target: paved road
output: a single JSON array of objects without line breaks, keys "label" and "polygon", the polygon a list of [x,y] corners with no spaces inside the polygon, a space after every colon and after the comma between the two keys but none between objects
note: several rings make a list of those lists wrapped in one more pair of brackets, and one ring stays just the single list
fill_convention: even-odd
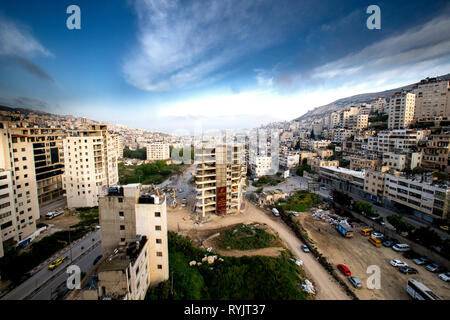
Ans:
[{"label": "paved road", "polygon": [[[60,252],[43,263],[32,272],[32,276],[26,281],[21,284],[3,297],[2,300],[22,300],[27,298],[31,295],[36,293],[38,289],[43,290],[49,286],[54,286],[57,281],[61,278],[55,279],[55,273],[59,275],[60,271],[67,279],[67,274],[65,274],[65,269],[70,265],[71,255],[74,263],[78,258],[85,253],[90,250],[90,248],[98,244],[101,240],[101,234],[100,229],[87,235],[71,246],[66,247]],[[48,270],[48,266],[54,259],[65,256],[68,257],[62,264],[52,271]],[[97,255],[90,261],[93,261],[100,253],[96,250]],[[86,261],[83,258],[82,261]]]},{"label": "paved road", "polygon": [[[196,192],[194,187],[189,184],[189,180],[193,177],[193,173],[195,173],[195,165],[191,165],[180,175],[175,175],[158,185],[159,188],[163,188],[167,186],[171,188],[176,188],[177,190],[175,193],[178,205],[180,205],[183,198],[186,198],[189,206],[192,206],[195,198]],[[169,198],[169,204],[173,201]]]},{"label": "paved road", "polygon": [[58,200],[47,205],[45,205],[39,208],[40,212],[40,215],[43,216],[47,213],[51,211],[61,210],[67,207],[67,202],[65,197]]},{"label": "paved road", "polygon": [[[52,300],[56,299],[59,291],[64,294],[68,292],[66,282],[69,276],[66,271],[68,267],[63,267],[60,271],[51,281],[47,283],[43,286],[31,296],[26,298],[33,300]],[[73,261],[72,265],[76,265],[80,267],[81,271],[88,274],[93,267],[93,262],[98,256],[102,254],[102,249],[101,242],[97,242],[84,253],[84,254]]]}]

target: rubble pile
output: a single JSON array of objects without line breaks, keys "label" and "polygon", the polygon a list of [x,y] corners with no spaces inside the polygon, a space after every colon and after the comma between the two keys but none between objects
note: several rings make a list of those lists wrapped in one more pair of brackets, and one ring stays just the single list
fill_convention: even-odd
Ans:
[{"label": "rubble pile", "polygon": [[314,219],[318,220],[322,220],[327,222],[334,226],[338,225],[339,224],[343,224],[347,225],[351,227],[346,218],[344,218],[338,215],[327,210],[317,209],[316,210],[312,210],[311,216],[315,218]]}]

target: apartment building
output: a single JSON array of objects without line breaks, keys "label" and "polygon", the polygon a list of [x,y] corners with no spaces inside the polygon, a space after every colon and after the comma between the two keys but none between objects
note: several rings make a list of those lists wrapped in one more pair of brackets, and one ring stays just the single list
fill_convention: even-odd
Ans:
[{"label": "apartment building", "polygon": [[332,112],[329,117],[328,126],[329,129],[332,129],[338,127],[340,123],[340,113],[336,112]]},{"label": "apartment building", "polygon": [[299,163],[300,159],[300,154],[297,152],[293,152],[287,151],[280,155],[280,159],[279,163],[280,167],[288,169],[296,167]]},{"label": "apartment building", "polygon": [[170,159],[170,149],[169,144],[168,144],[161,142],[157,142],[155,143],[148,144],[146,145],[147,151],[147,160],[155,161],[160,160],[165,160]]},{"label": "apartment building", "polygon": [[17,122],[15,123],[9,123],[9,132],[17,136],[25,137],[27,141],[32,142],[34,164],[36,172],[37,191],[39,207],[61,199],[65,193],[63,188],[62,179],[64,171],[63,142],[65,135],[64,130],[57,128],[39,128],[23,122]]},{"label": "apartment building", "polygon": [[107,187],[102,188],[99,200],[99,213],[102,237],[103,255],[110,257],[103,261],[99,268],[98,275],[99,280],[98,287],[98,294],[101,299],[107,297],[115,299],[143,300],[148,288],[168,279],[168,251],[166,198],[156,190],[145,190],[141,184],[130,184],[125,186]]},{"label": "apartment building", "polygon": [[196,198],[196,212],[200,214],[203,218],[208,214],[214,213],[218,215],[237,213],[242,211],[244,202],[243,195],[245,184],[245,178],[247,169],[245,164],[242,145],[235,145],[217,144],[215,145],[202,145],[197,147],[195,151],[195,158],[196,168],[195,179],[197,195]]},{"label": "apartment building", "polygon": [[385,174],[385,181],[384,200],[387,205],[394,205],[396,209],[406,213],[412,213],[417,217],[432,223],[434,219],[443,219],[448,221],[450,208],[450,186],[432,179],[430,176],[423,175],[419,176],[412,176],[400,175],[400,173],[394,174]]},{"label": "apartment building", "polygon": [[430,134],[430,130],[421,130],[401,129],[403,130],[381,131],[375,136],[368,137],[367,150],[382,153],[392,152],[399,153],[407,153],[412,152],[417,150],[417,146],[419,141],[424,139]]},{"label": "apartment building", "polygon": [[320,167],[319,172],[319,182],[328,185],[332,188],[342,190],[346,192],[358,194],[362,196],[364,195],[364,187],[365,171],[358,171],[346,169],[346,168],[330,166],[331,167]]},{"label": "apartment building", "polygon": [[331,142],[330,140],[312,140],[308,142],[308,145],[311,150],[320,149],[327,149]]},{"label": "apartment building", "polygon": [[354,122],[356,119],[355,117],[357,116],[359,111],[357,107],[356,106],[352,106],[348,108],[347,108],[342,111],[341,112],[340,122],[340,126],[344,128],[351,128],[351,126]]},{"label": "apartment building", "polygon": [[310,166],[313,171],[319,172],[320,167],[332,167],[330,166],[338,167],[339,165],[339,161],[337,160],[324,160],[317,157],[313,157],[315,158],[307,158],[307,162],[308,166]]},{"label": "apartment building", "polygon": [[343,142],[347,140],[351,137],[355,135],[355,131],[351,129],[338,128],[332,130],[333,142]]},{"label": "apartment building", "polygon": [[439,80],[436,78],[428,78],[421,81],[413,90],[416,96],[415,103],[414,118],[420,121],[431,121],[437,118],[443,118],[450,119],[450,80]]},{"label": "apartment building", "polygon": [[380,165],[380,161],[375,159],[371,159],[363,158],[352,157],[350,160],[350,170],[374,170]]},{"label": "apartment building", "polygon": [[410,125],[414,118],[415,100],[415,93],[403,93],[396,93],[392,95],[389,102],[388,125],[388,129],[402,129],[406,128]]},{"label": "apartment building", "polygon": [[390,168],[386,167],[381,167],[381,171],[367,170],[364,180],[364,189],[365,197],[370,200],[381,203],[383,199],[385,183],[385,173]]},{"label": "apartment building", "polygon": [[387,166],[393,169],[400,171],[407,169],[411,170],[415,168],[420,165],[421,161],[421,152],[401,153],[387,152],[383,154],[383,165]]},{"label": "apartment building", "polygon": [[317,149],[315,150],[314,150],[320,158],[327,158],[332,157],[334,153],[332,149]]},{"label": "apartment building", "polygon": [[88,129],[70,132],[63,142],[65,171],[63,179],[63,184],[66,191],[67,199],[67,204],[69,208],[85,207],[93,207],[98,205],[99,188],[103,186],[111,186],[117,184],[118,180],[117,152],[116,147],[116,136],[109,133],[106,125],[91,125]]},{"label": "apartment building", "polygon": [[4,255],[3,248],[3,241],[6,241],[10,239],[14,239],[17,235],[17,223],[14,205],[14,200],[12,183],[11,172],[6,170],[0,169],[0,258]]},{"label": "apartment building", "polygon": [[0,218],[0,232],[3,241],[11,239],[17,242],[20,242],[33,234],[36,230],[36,222],[40,217],[37,190],[35,164],[34,160],[33,145],[28,136],[23,135],[10,131],[8,123],[4,122],[0,122],[0,177],[3,177],[0,181],[1,187],[0,192],[2,197],[0,201],[1,212],[2,218]]},{"label": "apartment building", "polygon": [[274,170],[272,168],[272,157],[270,156],[254,156],[256,157],[251,157],[250,170],[254,176],[259,177],[267,175],[271,175],[275,174]]},{"label": "apartment building", "polygon": [[450,132],[446,132],[448,133],[430,135],[426,140],[419,142],[418,148],[421,155],[421,167],[432,170],[438,170],[444,172],[450,173]]},{"label": "apartment building", "polygon": [[304,151],[303,150],[300,154],[300,164],[302,164],[304,160],[310,158],[314,158],[318,156],[318,154],[314,152]]},{"label": "apartment building", "polygon": [[385,98],[379,98],[372,102],[371,107],[371,111],[376,113],[380,113],[380,114],[384,112],[384,107],[386,106],[387,102]]}]

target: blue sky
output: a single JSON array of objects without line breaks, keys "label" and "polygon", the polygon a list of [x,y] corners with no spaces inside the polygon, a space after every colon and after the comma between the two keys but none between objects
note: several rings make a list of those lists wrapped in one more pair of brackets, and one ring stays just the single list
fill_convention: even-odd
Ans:
[{"label": "blue sky", "polygon": [[[251,128],[268,121],[290,120],[313,108],[350,95],[387,89],[415,82],[425,77],[450,73],[450,7],[447,1],[268,1],[217,0],[179,1],[144,0],[112,1],[95,0],[47,1],[3,0],[0,4],[0,103],[12,106],[27,107],[62,114],[69,114],[142,128],[173,132],[192,129],[200,124],[206,129]],[[81,30],[67,30],[66,25],[66,8],[74,3],[81,8]],[[381,30],[366,29],[366,8],[373,3],[381,7]]]}]

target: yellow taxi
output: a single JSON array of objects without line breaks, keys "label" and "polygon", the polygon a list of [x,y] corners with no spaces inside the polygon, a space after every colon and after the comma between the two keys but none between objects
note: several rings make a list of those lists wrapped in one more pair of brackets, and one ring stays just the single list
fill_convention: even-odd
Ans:
[{"label": "yellow taxi", "polygon": [[59,258],[55,260],[50,264],[48,268],[49,270],[53,270],[61,264],[63,263],[63,261],[67,258],[65,257],[61,258]]},{"label": "yellow taxi", "polygon": [[445,231],[449,231],[449,226],[445,225],[441,225],[440,228]]}]

